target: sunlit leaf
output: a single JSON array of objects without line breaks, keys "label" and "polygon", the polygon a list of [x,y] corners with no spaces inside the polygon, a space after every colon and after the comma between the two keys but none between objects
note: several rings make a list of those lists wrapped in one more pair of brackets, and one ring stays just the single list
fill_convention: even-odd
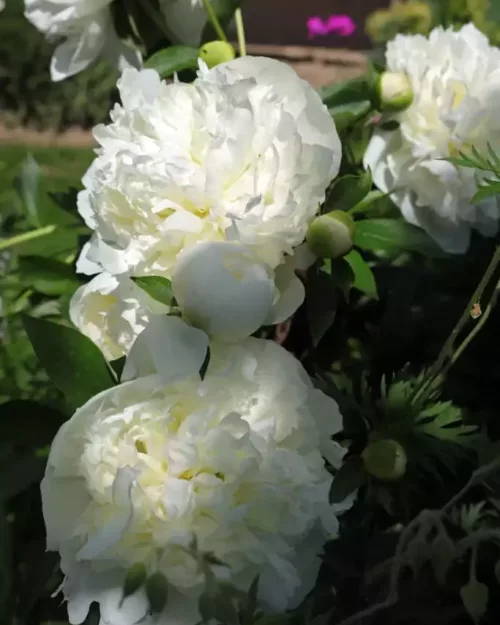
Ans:
[{"label": "sunlit leaf", "polygon": [[198,49],[182,45],[168,47],[153,54],[146,62],[144,67],[156,70],[162,78],[167,78],[178,72],[188,69],[196,69],[199,55]]},{"label": "sunlit leaf", "polygon": [[115,385],[111,372],[101,352],[93,342],[77,330],[42,319],[24,316],[24,326],[40,363],[45,369],[53,382],[63,393],[69,406],[74,409],[80,407],[88,400],[100,392]]},{"label": "sunlit leaf", "polygon": [[133,277],[132,280],[142,289],[155,300],[167,306],[172,305],[173,295],[171,283],[167,278],[156,276],[145,276],[143,277]]},{"label": "sunlit leaf", "polygon": [[378,299],[378,293],[375,278],[371,269],[367,262],[363,258],[357,250],[351,250],[351,252],[344,257],[345,261],[348,263],[352,270],[354,275],[354,279],[353,286],[364,293]]},{"label": "sunlit leaf", "polygon": [[385,219],[369,219],[357,221],[354,240],[355,246],[366,250],[395,252],[400,251],[414,251],[430,257],[441,257],[446,255],[433,240],[423,230],[404,221],[403,220]]}]

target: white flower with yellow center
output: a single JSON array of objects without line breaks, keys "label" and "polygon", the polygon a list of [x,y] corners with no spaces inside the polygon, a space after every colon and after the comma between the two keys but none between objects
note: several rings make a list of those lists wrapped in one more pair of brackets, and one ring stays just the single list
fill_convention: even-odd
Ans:
[{"label": "white flower with yellow center", "polygon": [[[280,611],[297,605],[312,588],[319,566],[322,543],[337,532],[338,522],[327,498],[332,480],[319,450],[323,446],[331,462],[338,466],[344,452],[330,437],[341,428],[342,419],[335,402],[314,388],[299,362],[276,343],[251,338],[236,346],[211,345],[211,361],[202,381],[198,373],[200,361],[174,350],[171,360],[163,353],[168,370],[105,391],[88,402],[60,430],[53,443],[41,491],[49,550],[60,551],[70,623],[82,623],[92,601],[100,602],[101,622],[113,625],[137,623],[149,610],[143,588],[122,602],[124,575],[132,565],[143,562],[149,573],[163,572],[171,587],[162,622],[174,621],[193,625],[201,619],[195,607],[204,582],[197,561],[189,551],[195,537],[200,552],[210,552],[228,565],[232,582],[244,590],[260,574],[259,604],[263,609]],[[181,320],[171,319],[174,335]]]},{"label": "white flower with yellow center", "polygon": [[108,360],[114,360],[127,354],[136,338],[146,327],[154,314],[168,314],[169,308],[155,301],[149,296],[130,279],[124,276],[115,276],[105,273],[101,273],[76,291],[72,298],[70,305],[70,318],[74,325],[97,345]]},{"label": "white flower with yellow center", "polygon": [[83,70],[100,57],[104,57],[120,69],[131,66],[140,67],[141,59],[139,53],[128,46],[119,39],[115,31],[109,6],[113,0],[25,0],[25,17],[50,40],[66,39],[56,47],[51,62],[51,76],[54,81],[62,80]]},{"label": "white flower with yellow center", "polygon": [[244,57],[201,72],[195,83],[165,84],[153,70],[125,70],[118,84],[122,102],[111,112],[112,124],[95,128],[94,134],[101,146],[98,156],[83,179],[85,190],[79,194],[79,211],[95,234],[86,253],[87,258],[111,273],[128,272],[133,275],[159,275],[170,279],[178,254],[201,241],[238,240],[252,247],[259,258],[273,269],[304,240],[308,224],[324,198],[326,188],[339,169],[341,148],[334,122],[316,92],[288,66],[275,60],[257,57]]},{"label": "white flower with yellow center", "polygon": [[397,131],[376,130],[364,158],[365,165],[371,168],[375,183],[383,191],[390,192],[392,198],[408,221],[423,228],[448,252],[463,253],[468,247],[471,228],[489,236],[495,234],[498,225],[499,205],[494,197],[474,205],[471,201],[478,187],[478,172],[457,166],[443,159],[456,156],[461,151],[467,153],[474,147],[485,153],[488,141],[496,152],[500,152],[500,117],[498,113],[498,100],[500,96],[500,50],[489,45],[487,38],[471,23],[457,31],[435,28],[428,38],[418,35],[411,36],[399,35],[388,44],[386,53],[387,69],[391,72],[407,74],[413,93],[413,100],[410,107],[394,116],[400,125]]}]

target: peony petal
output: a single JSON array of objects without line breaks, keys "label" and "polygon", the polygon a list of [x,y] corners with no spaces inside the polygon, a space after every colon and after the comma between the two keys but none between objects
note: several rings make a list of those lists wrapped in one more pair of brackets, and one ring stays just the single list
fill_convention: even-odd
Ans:
[{"label": "peony petal", "polygon": [[172,286],[175,297],[185,316],[195,325],[202,328],[212,337],[227,341],[237,341],[250,335],[265,323],[270,311],[274,296],[274,286],[271,270],[256,257],[248,247],[236,242],[206,242],[184,252],[179,256],[172,279]]},{"label": "peony petal", "polygon": [[125,364],[121,379],[125,381],[157,373],[165,382],[197,374],[200,370],[204,361],[208,346],[208,337],[204,332],[188,325],[178,317],[164,316],[153,317],[150,324],[139,336],[133,345]]},{"label": "peony petal", "polygon": [[104,43],[104,34],[107,29],[110,18],[108,9],[106,8],[95,15],[82,32],[75,36],[71,36],[57,47],[53,55],[50,68],[52,81],[60,81],[74,75],[87,68],[91,63],[95,61],[100,54]]}]

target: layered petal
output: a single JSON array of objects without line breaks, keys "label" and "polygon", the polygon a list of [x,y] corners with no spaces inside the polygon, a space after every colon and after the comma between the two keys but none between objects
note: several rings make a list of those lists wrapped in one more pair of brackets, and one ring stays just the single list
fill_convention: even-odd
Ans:
[{"label": "layered petal", "polygon": [[[196,604],[203,587],[203,576],[198,557],[192,550],[194,536],[200,554],[209,551],[229,567],[215,567],[213,571],[244,590],[260,574],[259,606],[265,610],[280,611],[295,607],[311,589],[319,568],[322,543],[337,533],[336,509],[327,503],[331,480],[318,447],[342,425],[336,402],[314,389],[305,371],[296,359],[274,342],[250,339],[235,345],[216,343],[211,345],[211,359],[202,381],[194,367],[174,376],[172,364],[157,360],[155,373],[104,391],[78,410],[60,430],[53,443],[42,488],[43,510],[47,526],[48,548],[60,551],[70,623],[82,623],[93,600],[100,604],[102,624],[136,623],[148,614],[148,605],[142,588],[122,602],[125,572],[136,563],[143,563],[149,573],[162,572],[171,587],[168,603],[159,621],[192,625],[199,620]],[[179,351],[172,356],[181,365]]]}]

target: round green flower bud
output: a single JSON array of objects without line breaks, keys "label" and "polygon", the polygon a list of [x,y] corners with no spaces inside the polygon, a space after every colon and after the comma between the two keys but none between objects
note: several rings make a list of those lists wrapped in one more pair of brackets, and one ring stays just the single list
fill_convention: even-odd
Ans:
[{"label": "round green flower bud", "polygon": [[400,479],[406,473],[407,460],[407,456],[404,448],[400,443],[392,439],[382,439],[368,444],[361,455],[365,469],[369,474],[378,479],[387,481]]},{"label": "round green flower bud", "polygon": [[400,111],[409,107],[413,100],[413,91],[409,80],[406,74],[395,72],[384,72],[379,76],[378,83],[378,93],[380,105],[380,109],[384,111]]},{"label": "round green flower bud", "polygon": [[306,236],[306,240],[309,247],[314,254],[320,258],[338,258],[344,256],[352,249],[355,230],[355,224],[352,218],[346,212],[336,210],[326,214],[316,217],[309,226]]},{"label": "round green flower bud", "polygon": [[200,58],[207,64],[208,68],[212,68],[220,64],[233,60],[236,55],[235,51],[232,45],[227,42],[221,41],[213,41],[204,44],[199,51]]}]

